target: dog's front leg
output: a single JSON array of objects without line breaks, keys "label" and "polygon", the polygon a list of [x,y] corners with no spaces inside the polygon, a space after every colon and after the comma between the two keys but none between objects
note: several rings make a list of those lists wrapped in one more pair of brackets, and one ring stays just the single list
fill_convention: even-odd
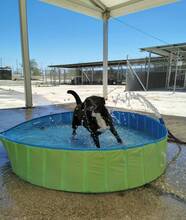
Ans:
[{"label": "dog's front leg", "polygon": [[111,126],[110,129],[110,130],[112,133],[116,138],[118,143],[122,143],[122,141],[115,128],[113,127],[115,126]]},{"label": "dog's front leg", "polygon": [[76,132],[77,127],[78,129],[78,125],[77,125],[75,120],[73,120],[72,127],[73,130],[72,135],[75,136],[76,136],[77,133]]},{"label": "dog's front leg", "polygon": [[91,134],[91,135],[97,148],[100,148],[100,146],[98,134],[92,133]]},{"label": "dog's front leg", "polygon": [[77,132],[76,134],[76,128],[73,128],[73,130],[72,135],[75,136],[76,136]]}]

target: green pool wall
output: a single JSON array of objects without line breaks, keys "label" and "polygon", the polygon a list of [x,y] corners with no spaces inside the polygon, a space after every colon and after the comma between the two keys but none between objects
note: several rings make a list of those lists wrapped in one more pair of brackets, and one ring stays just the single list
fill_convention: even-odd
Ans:
[{"label": "green pool wall", "polygon": [[145,184],[152,181],[161,175],[164,171],[166,167],[166,159],[167,137],[161,140],[161,141],[130,149],[107,150],[85,151],[57,149],[44,148],[16,143],[5,138],[1,139],[8,153],[12,168],[14,173],[27,182],[40,186],[52,189],[68,191],[74,192],[93,193],[110,192],[124,190],[134,188]]}]

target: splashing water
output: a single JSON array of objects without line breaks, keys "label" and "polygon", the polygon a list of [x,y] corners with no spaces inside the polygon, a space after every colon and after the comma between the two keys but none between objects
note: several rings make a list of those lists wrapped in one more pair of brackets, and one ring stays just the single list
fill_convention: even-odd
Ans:
[{"label": "splashing water", "polygon": [[124,91],[123,93],[119,93],[114,96],[112,96],[112,101],[115,105],[116,108],[117,104],[122,103],[124,108],[125,104],[129,109],[134,110],[133,106],[132,105],[132,101],[136,101],[137,102],[142,106],[145,111],[146,112],[150,110],[150,112],[154,113],[155,115],[158,119],[162,117],[161,116],[157,108],[149,101],[143,96],[141,94],[133,92],[134,91]]}]

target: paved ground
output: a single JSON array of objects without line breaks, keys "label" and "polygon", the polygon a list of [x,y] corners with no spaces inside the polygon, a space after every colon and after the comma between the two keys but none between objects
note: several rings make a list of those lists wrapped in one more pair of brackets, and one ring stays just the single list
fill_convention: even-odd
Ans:
[{"label": "paved ground", "polygon": [[[54,220],[69,219],[78,220],[97,219],[116,220],[120,219],[133,220],[186,220],[186,147],[183,145],[181,153],[176,161],[170,164],[165,174],[157,180],[146,186],[131,190],[120,192],[101,194],[90,194],[70,193],[46,189],[32,185],[22,180],[14,174],[13,175],[7,155],[1,144],[0,147],[0,220],[18,220],[27,219],[32,220],[49,219]],[[24,121],[39,116],[63,111],[73,106],[45,106],[47,107],[34,108],[30,110],[20,109],[0,110],[0,132]],[[180,138],[186,141],[186,118],[180,117],[164,116],[165,120],[169,128]],[[175,154],[177,149],[174,144],[169,144],[168,151],[168,159],[170,160]]]}]

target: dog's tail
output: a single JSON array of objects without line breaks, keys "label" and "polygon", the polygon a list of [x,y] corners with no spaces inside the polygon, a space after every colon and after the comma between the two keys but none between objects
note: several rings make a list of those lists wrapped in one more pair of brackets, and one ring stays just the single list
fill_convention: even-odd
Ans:
[{"label": "dog's tail", "polygon": [[79,96],[76,92],[72,90],[68,90],[67,92],[68,94],[72,94],[74,97],[76,101],[77,105],[80,104],[82,104],[82,102]]}]

